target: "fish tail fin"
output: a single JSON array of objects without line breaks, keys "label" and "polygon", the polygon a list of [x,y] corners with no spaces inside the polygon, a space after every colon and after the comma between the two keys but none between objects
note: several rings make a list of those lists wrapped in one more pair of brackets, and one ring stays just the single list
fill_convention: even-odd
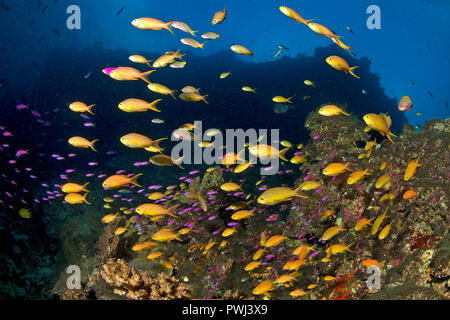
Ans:
[{"label": "fish tail fin", "polygon": [[246,162],[245,158],[241,158],[240,155],[241,157],[241,153],[245,151],[245,148],[243,148],[243,149],[239,151],[236,158],[237,158],[237,161],[243,161],[244,163]]},{"label": "fish tail fin", "polygon": [[294,189],[295,192],[295,196],[298,197],[304,198],[308,198],[308,197],[303,195],[299,193],[301,190],[302,186],[300,186]]},{"label": "fish tail fin", "polygon": [[147,66],[148,65],[150,67],[151,67],[153,66],[149,63],[153,61],[152,60],[148,60],[145,62]]},{"label": "fish tail fin", "polygon": [[315,19],[311,19],[309,20],[305,20],[305,23],[303,24],[307,24],[306,25],[311,22],[314,21],[315,21]]},{"label": "fish tail fin", "polygon": [[136,186],[139,187],[143,187],[137,183],[137,178],[142,175],[142,173],[138,173],[140,174],[137,174],[130,179],[130,183],[131,183]]},{"label": "fish tail fin", "polygon": [[154,72],[155,71],[157,70],[148,70],[150,71],[143,72],[141,75],[140,79],[141,79],[150,84],[150,82],[147,78],[147,76]]},{"label": "fish tail fin", "polygon": [[85,193],[83,197],[83,202],[85,202],[87,204],[93,204],[89,202],[86,200],[87,193]]},{"label": "fish tail fin", "polygon": [[389,132],[389,135],[391,135],[395,137],[399,137],[391,132]]},{"label": "fish tail fin", "polygon": [[97,152],[97,151],[94,147],[94,143],[98,141],[99,141],[99,139],[95,139],[89,143],[89,147],[94,151]]},{"label": "fish tail fin", "polygon": [[202,97],[202,101],[203,101],[207,104],[209,104],[208,101],[207,102],[205,98],[209,95],[207,94],[203,96]]},{"label": "fish tail fin", "polygon": [[95,115],[91,110],[91,108],[95,106],[95,104],[93,104],[87,107],[87,112],[93,115]]},{"label": "fish tail fin", "polygon": [[341,113],[347,116],[350,116],[350,114],[343,111]]},{"label": "fish tail fin", "polygon": [[172,96],[172,98],[176,100],[176,98],[174,94],[176,91],[177,90],[172,90],[168,93]]},{"label": "fish tail fin", "polygon": [[292,103],[291,100],[291,99],[295,97],[293,96],[291,97],[290,97],[286,99],[288,103]]},{"label": "fish tail fin", "polygon": [[86,193],[90,192],[84,188],[90,183],[88,182],[86,183],[83,185],[82,184],[82,189],[80,189],[86,192]]},{"label": "fish tail fin", "polygon": [[172,159],[173,163],[183,170],[185,169],[180,165],[180,164],[185,156],[183,154],[183,157],[179,158],[176,160]]},{"label": "fish tail fin", "polygon": [[170,26],[171,26],[171,23],[175,22],[174,21],[166,23],[166,26],[164,28],[171,32],[174,36],[175,36],[175,35]]},{"label": "fish tail fin", "polygon": [[191,30],[190,34],[194,36],[196,36],[195,33],[199,32],[197,31],[193,31]]},{"label": "fish tail fin", "polygon": [[386,137],[394,144],[396,143],[391,139],[390,135],[390,131],[387,135],[386,133]]},{"label": "fish tail fin", "polygon": [[347,162],[345,165],[345,170],[347,170],[353,172],[354,170],[349,169],[348,166],[350,163],[351,162]]},{"label": "fish tail fin", "polygon": [[352,67],[349,69],[349,73],[355,77],[359,79],[360,79],[360,77],[356,75],[353,71],[355,69],[360,67],[358,66],[353,66],[355,67]]},{"label": "fish tail fin", "polygon": [[205,46],[206,42],[199,44],[199,47],[203,49],[204,49],[204,44]]},{"label": "fish tail fin", "polygon": [[279,158],[285,161],[289,161],[290,160],[286,159],[285,154],[290,148],[286,148],[282,150],[279,153]]}]

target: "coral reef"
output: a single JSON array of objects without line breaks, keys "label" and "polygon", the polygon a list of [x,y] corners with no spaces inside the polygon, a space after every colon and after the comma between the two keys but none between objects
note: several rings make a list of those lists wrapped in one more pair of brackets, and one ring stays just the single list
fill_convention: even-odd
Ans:
[{"label": "coral reef", "polygon": [[126,262],[120,259],[115,260],[110,259],[103,266],[103,268],[100,272],[101,276],[108,284],[112,286],[115,294],[126,297],[133,300],[146,300],[150,299],[155,300],[180,299],[185,299],[189,297],[189,287],[173,277],[168,276],[162,273],[154,275],[144,271],[138,271],[126,264]]}]

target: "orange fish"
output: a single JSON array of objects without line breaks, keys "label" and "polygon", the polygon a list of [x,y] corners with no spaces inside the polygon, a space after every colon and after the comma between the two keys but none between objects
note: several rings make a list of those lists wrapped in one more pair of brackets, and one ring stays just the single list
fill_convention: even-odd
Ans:
[{"label": "orange fish", "polygon": [[224,7],[223,11],[219,11],[215,13],[213,17],[212,22],[213,25],[220,24],[223,22],[228,14],[228,12],[226,12],[225,7]]},{"label": "orange fish", "polygon": [[174,35],[173,31],[170,29],[170,25],[176,21],[173,21],[165,23],[162,21],[157,19],[151,18],[137,18],[139,19],[135,19],[131,22],[133,26],[139,29],[144,30],[157,30],[166,29],[168,30]]},{"label": "orange fish", "polygon": [[353,70],[359,67],[359,66],[350,67],[346,60],[340,57],[336,56],[328,56],[330,57],[326,58],[326,62],[332,67],[337,70],[342,71],[349,73],[355,77],[359,79],[360,77],[353,73]]},{"label": "orange fish", "polygon": [[415,198],[417,194],[418,193],[412,190],[409,190],[407,191],[403,194],[403,199],[407,199],[406,200]]},{"label": "orange fish", "polygon": [[308,23],[314,20],[315,19],[307,20],[303,19],[297,12],[292,9],[285,6],[281,6],[280,5],[279,10],[288,17],[300,23],[302,23],[308,25]]},{"label": "orange fish", "polygon": [[113,175],[109,177],[104,181],[102,185],[104,188],[113,189],[121,188],[130,184],[133,184],[139,187],[141,187],[142,186],[137,183],[137,178],[143,174],[137,174],[131,177],[125,176],[127,175],[117,174],[118,175]]},{"label": "orange fish", "polygon": [[89,141],[86,139],[82,137],[76,136],[72,137],[67,141],[72,145],[72,146],[80,148],[90,148],[94,151],[98,151],[94,148],[94,143],[99,140],[98,139],[92,140],[94,141]]}]

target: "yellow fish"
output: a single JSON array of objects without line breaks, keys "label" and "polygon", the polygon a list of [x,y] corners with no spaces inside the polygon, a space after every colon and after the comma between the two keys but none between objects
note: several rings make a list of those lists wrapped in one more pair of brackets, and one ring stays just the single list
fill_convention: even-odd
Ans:
[{"label": "yellow fish", "polygon": [[342,231],[346,231],[345,230],[342,226],[342,224],[340,225],[331,227],[327,229],[324,233],[321,238],[326,241],[329,240]]},{"label": "yellow fish", "polygon": [[262,295],[267,293],[273,290],[274,289],[274,285],[272,280],[266,280],[262,282],[257,286],[253,289],[252,293],[256,295]]},{"label": "yellow fish", "polygon": [[179,96],[180,99],[186,102],[193,102],[202,101],[206,103],[207,104],[209,104],[207,100],[206,102],[206,97],[209,95],[200,95],[199,93],[193,92],[182,92]]},{"label": "yellow fish", "polygon": [[386,218],[387,208],[384,213],[376,218],[376,219],[373,225],[372,224],[372,229],[371,231],[372,235],[375,235],[377,232],[384,219]]},{"label": "yellow fish", "polygon": [[118,213],[114,214],[110,214],[106,215],[101,219],[102,223],[106,223],[106,224],[111,222],[115,220],[117,218],[118,214]]},{"label": "yellow fish", "polygon": [[153,145],[158,145],[159,142],[168,138],[162,138],[157,140],[153,140],[143,135],[135,133],[130,133],[126,135],[125,135],[120,138],[120,142],[126,146],[130,148],[143,148],[141,149],[147,148]]},{"label": "yellow fish", "polygon": [[232,73],[230,72],[225,72],[221,73],[219,78],[222,79],[226,78],[227,77]]},{"label": "yellow fish", "polygon": [[351,173],[347,180],[347,184],[354,184],[361,180],[364,176],[368,175],[372,175],[367,171],[370,169],[365,169],[367,170],[362,170],[356,171]]},{"label": "yellow fish", "polygon": [[27,219],[31,218],[32,217],[31,212],[31,210],[26,208],[21,208],[18,212],[18,213],[22,218]]},{"label": "yellow fish", "polygon": [[349,73],[355,77],[359,79],[360,77],[355,74],[354,74],[353,70],[359,67],[359,66],[350,67],[347,62],[347,61],[340,57],[336,56],[328,56],[330,57],[326,58],[326,62],[332,67],[337,70],[342,71]]},{"label": "yellow fish", "polygon": [[202,43],[200,43],[193,39],[189,38],[183,38],[179,40],[184,44],[190,46],[194,48],[201,48],[203,49],[206,42]]},{"label": "yellow fish", "polygon": [[261,204],[268,205],[275,205],[282,202],[287,201],[295,197],[308,198],[298,193],[301,191],[300,187],[293,189],[286,187],[275,187],[265,191],[257,198],[257,202]]},{"label": "yellow fish", "polygon": [[413,160],[409,162],[405,171],[404,176],[404,181],[409,181],[415,174],[417,167],[421,166],[423,164],[419,164],[419,157],[417,160]]},{"label": "yellow fish", "polygon": [[285,6],[280,6],[279,9],[283,14],[292,19],[300,23],[306,24],[306,25],[310,22],[314,20],[315,19],[310,20],[306,20],[301,17],[297,12],[292,9]]},{"label": "yellow fish", "polygon": [[156,241],[160,241],[161,242],[175,240],[181,241],[181,240],[176,233],[172,232],[171,230],[167,228],[162,228],[164,229],[161,229],[154,234],[153,234],[151,238]]},{"label": "yellow fish", "polygon": [[149,81],[148,87],[151,91],[165,95],[171,95],[173,99],[177,100],[174,94],[176,91],[177,90],[172,90],[165,86],[161,84],[155,83],[150,83]]},{"label": "yellow fish", "polygon": [[371,224],[371,220],[375,219],[374,218],[368,219],[364,217],[358,221],[354,227],[355,231],[359,231],[363,229],[367,226]]},{"label": "yellow fish", "polygon": [[266,240],[264,245],[266,248],[276,246],[283,242],[287,237],[283,235],[275,235],[277,236],[273,236]]},{"label": "yellow fish", "polygon": [[90,183],[88,182],[87,184],[81,185],[74,183],[68,183],[64,184],[61,188],[62,192],[67,193],[78,193],[83,191],[85,192],[89,192],[85,187]]},{"label": "yellow fish", "polygon": [[156,246],[158,244],[152,241],[147,241],[145,242],[135,244],[132,248],[133,251],[139,251]]},{"label": "yellow fish", "polygon": [[148,81],[146,77],[156,70],[145,71],[147,72],[142,72],[134,68],[128,67],[117,67],[110,72],[109,75],[112,79],[120,81],[135,81],[140,79],[143,80],[148,83]]},{"label": "yellow fish", "polygon": [[256,89],[254,89],[248,86],[246,86],[242,87],[242,89],[243,91],[256,93]]},{"label": "yellow fish", "polygon": [[246,219],[254,215],[253,211],[245,210],[241,210],[236,212],[231,216],[231,219],[236,220],[241,220]]},{"label": "yellow fish", "polygon": [[137,174],[131,177],[129,177],[125,175],[120,174],[118,175],[113,175],[109,177],[103,182],[102,186],[105,188],[112,189],[116,189],[133,184],[139,187],[143,187],[137,183],[137,178],[143,174]]},{"label": "yellow fish", "polygon": [[387,236],[389,233],[392,223],[391,221],[391,223],[387,225],[383,228],[379,234],[378,238],[381,240],[382,240],[387,237]]},{"label": "yellow fish", "polygon": [[145,203],[138,206],[135,210],[138,214],[148,216],[159,216],[168,215],[174,217],[178,217],[171,212],[179,205],[175,205],[169,208],[164,208],[162,205],[149,203]]},{"label": "yellow fish", "polygon": [[351,115],[347,113],[342,110],[342,109],[335,105],[324,105],[326,106],[322,106],[318,111],[318,113],[324,116],[336,116],[340,114],[343,114],[347,116],[349,116]]},{"label": "yellow fish", "polygon": [[389,174],[385,174],[381,176],[380,176],[377,180],[375,184],[375,188],[379,189],[383,187],[387,187],[390,186],[390,182],[391,178]]},{"label": "yellow fish", "polygon": [[232,51],[238,54],[245,55],[252,55],[253,57],[254,52],[251,52],[250,50],[245,47],[241,45],[232,45],[230,48]]},{"label": "yellow fish", "polygon": [[159,251],[154,251],[156,252],[151,252],[147,257],[147,259],[154,260],[152,259],[156,259],[162,256],[163,254],[163,252]]},{"label": "yellow fish", "polygon": [[224,230],[222,234],[223,237],[227,237],[230,236],[236,232],[236,229],[234,228],[228,228]]},{"label": "yellow fish", "polygon": [[227,182],[229,183],[225,183],[220,186],[220,189],[227,192],[232,192],[240,190],[242,190],[240,185],[237,184],[232,182]]},{"label": "yellow fish", "polygon": [[285,161],[289,161],[286,159],[285,154],[289,149],[290,148],[286,148],[282,150],[281,151],[274,147],[270,145],[261,144],[257,144],[257,145],[250,146],[248,149],[251,154],[259,158],[267,159],[270,158],[272,159],[279,158]]},{"label": "yellow fish", "polygon": [[148,60],[144,57],[140,55],[131,55],[130,57],[129,55],[129,60],[135,63],[146,64],[150,67],[152,66],[150,64],[151,60]]},{"label": "yellow fish", "polygon": [[286,98],[282,96],[276,96],[272,98],[272,101],[279,103],[290,103],[292,104],[291,100],[293,97]]},{"label": "yellow fish", "polygon": [[255,269],[261,265],[261,261],[253,261],[251,262],[245,266],[244,270],[247,271],[251,271]]},{"label": "yellow fish", "polygon": [[212,25],[214,25],[221,24],[225,19],[228,14],[228,12],[226,12],[225,7],[224,7],[223,11],[217,11],[214,15],[212,21]]},{"label": "yellow fish", "polygon": [[334,34],[331,30],[324,26],[318,23],[314,22],[308,22],[307,24],[310,29],[316,33],[330,38],[341,38],[341,36],[338,36]]},{"label": "yellow fish", "polygon": [[94,151],[98,151],[94,148],[94,143],[100,139],[96,139],[92,141],[88,141],[88,140],[82,137],[76,136],[72,137],[67,141],[72,145],[72,146],[80,148],[90,148]]},{"label": "yellow fish", "polygon": [[159,192],[154,192],[148,195],[150,196],[146,197],[150,200],[159,200],[165,197],[165,195],[163,193]]},{"label": "yellow fish", "polygon": [[82,203],[91,204],[86,200],[86,196],[87,194],[86,192],[83,196],[79,193],[68,193],[65,197],[64,199],[67,203],[72,204],[78,204]]},{"label": "yellow fish", "polygon": [[70,109],[75,112],[79,112],[82,113],[87,112],[93,115],[95,114],[91,111],[91,109],[92,107],[96,105],[94,104],[87,106],[85,103],[78,101],[75,102],[71,103],[69,106]]},{"label": "yellow fish", "polygon": [[139,99],[131,98],[123,101],[119,103],[118,108],[123,111],[126,112],[130,113],[139,112],[144,112],[150,110],[157,112],[161,112],[162,111],[156,108],[156,104],[161,101],[163,100],[161,99],[157,99],[150,103],[146,101]]},{"label": "yellow fish", "polygon": [[297,155],[295,156],[294,156],[290,159],[290,163],[295,164],[301,164],[307,162],[307,161],[306,157]]},{"label": "yellow fish", "polygon": [[390,120],[387,119],[385,115],[379,115],[375,114],[371,113],[373,114],[367,114],[362,117],[365,122],[371,129],[376,131],[385,136],[393,143],[394,143],[391,138],[391,136],[398,137],[390,131]]},{"label": "yellow fish", "polygon": [[165,23],[162,21],[154,18],[150,18],[144,17],[145,18],[141,18],[135,19],[131,22],[133,26],[139,29],[144,30],[157,30],[166,29],[172,33],[174,35],[173,31],[170,28],[170,26],[174,21],[169,22]]},{"label": "yellow fish", "polygon": [[116,229],[114,233],[116,235],[120,235],[124,233],[124,231],[125,233],[127,229],[123,227],[120,227]]},{"label": "yellow fish", "polygon": [[348,165],[350,164],[349,162],[345,164],[341,163],[332,163],[323,169],[322,173],[327,176],[336,176],[342,173],[346,170],[350,171],[352,170],[348,169]]}]

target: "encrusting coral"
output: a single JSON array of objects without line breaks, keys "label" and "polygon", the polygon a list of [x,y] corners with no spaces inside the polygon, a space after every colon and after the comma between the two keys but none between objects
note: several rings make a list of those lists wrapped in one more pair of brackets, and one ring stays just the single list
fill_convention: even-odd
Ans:
[{"label": "encrusting coral", "polygon": [[188,298],[190,289],[187,285],[182,283],[177,279],[162,273],[155,275],[145,271],[138,271],[131,267],[124,261],[120,259],[109,259],[100,272],[103,279],[114,288],[114,294],[125,296],[129,299],[138,300],[157,300],[184,299]]}]

